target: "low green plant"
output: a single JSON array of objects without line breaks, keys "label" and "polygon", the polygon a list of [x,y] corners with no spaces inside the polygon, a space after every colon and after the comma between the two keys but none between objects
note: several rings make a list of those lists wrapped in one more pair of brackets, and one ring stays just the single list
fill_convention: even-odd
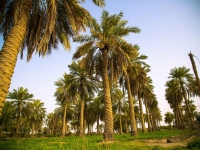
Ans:
[{"label": "low green plant", "polygon": [[157,139],[161,139],[168,138],[174,136],[180,135],[183,131],[179,130],[160,130],[162,131],[153,132],[141,133],[140,132],[138,136],[130,136],[130,134],[115,134],[114,137],[114,141],[112,142],[104,142],[103,139],[102,135],[88,135],[84,137],[78,137],[74,135],[63,137],[46,137],[24,138],[12,138],[8,140],[4,141],[0,141],[0,150],[133,150],[131,149],[144,150],[177,150],[183,149],[186,147],[172,147],[152,146],[148,146],[144,143],[140,142],[140,140]]},{"label": "low green plant", "polygon": [[198,139],[195,139],[187,144],[187,148],[191,150],[200,150],[200,138],[196,138]]}]

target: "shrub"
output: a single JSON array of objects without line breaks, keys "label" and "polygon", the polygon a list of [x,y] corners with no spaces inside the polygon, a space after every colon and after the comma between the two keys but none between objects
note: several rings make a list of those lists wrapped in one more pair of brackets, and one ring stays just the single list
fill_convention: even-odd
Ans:
[{"label": "shrub", "polygon": [[198,138],[188,143],[187,146],[188,149],[197,150],[199,150],[200,148],[200,138]]}]

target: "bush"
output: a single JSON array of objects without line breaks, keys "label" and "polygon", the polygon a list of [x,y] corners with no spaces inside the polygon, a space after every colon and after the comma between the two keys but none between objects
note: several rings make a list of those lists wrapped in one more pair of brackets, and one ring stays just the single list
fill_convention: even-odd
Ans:
[{"label": "bush", "polygon": [[187,148],[193,150],[199,150],[200,148],[200,138],[198,138],[192,141],[187,144]]}]

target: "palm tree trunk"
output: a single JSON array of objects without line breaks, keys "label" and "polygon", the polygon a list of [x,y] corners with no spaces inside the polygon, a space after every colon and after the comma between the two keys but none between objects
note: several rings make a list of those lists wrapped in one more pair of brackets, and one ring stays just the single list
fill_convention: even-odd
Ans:
[{"label": "palm tree trunk", "polygon": [[79,130],[79,135],[80,137],[84,136],[83,130],[84,118],[84,101],[85,100],[81,99],[80,104],[80,120],[79,125],[80,123]]},{"label": "palm tree trunk", "polygon": [[194,122],[192,113],[190,109],[190,108],[186,95],[186,93],[182,84],[181,83],[181,87],[183,94],[183,98],[184,98],[187,109],[189,115],[190,121],[192,124],[193,126],[193,120]]},{"label": "palm tree trunk", "polygon": [[151,109],[149,109],[149,114],[150,112],[149,119],[150,117],[150,122],[152,129],[151,129],[153,133],[155,131],[155,127],[153,122],[152,113]]},{"label": "palm tree trunk", "polygon": [[83,128],[83,135],[85,135],[86,127],[86,120],[84,116]]},{"label": "palm tree trunk", "polygon": [[63,114],[62,128],[62,132],[61,136],[65,136],[66,122],[66,116],[67,106],[67,102],[65,102],[65,104]]},{"label": "palm tree trunk", "polygon": [[182,114],[180,110],[180,105],[178,105],[177,109],[178,107],[178,114],[180,121],[181,125],[181,129],[184,129],[185,128],[185,124],[184,123]]},{"label": "palm tree trunk", "polygon": [[197,70],[194,59],[193,60],[193,55],[190,51],[190,54],[188,54],[190,58],[192,65],[194,73],[196,78],[196,82],[198,87],[199,94],[200,96],[200,82]]},{"label": "palm tree trunk", "polygon": [[122,134],[122,124],[121,115],[121,111],[119,115],[120,115],[120,119],[119,117],[120,121],[119,119],[120,123],[120,134]]},{"label": "palm tree trunk", "polygon": [[142,127],[142,133],[146,132],[145,131],[144,117],[143,114],[142,101],[140,95],[138,94],[139,103],[140,107],[140,114]]},{"label": "palm tree trunk", "polygon": [[135,116],[134,107],[133,102],[132,95],[130,87],[130,83],[128,74],[126,73],[125,72],[125,76],[127,84],[127,88],[129,103],[129,110],[130,116],[131,130],[131,136],[136,136],[138,135],[137,130]]},{"label": "palm tree trunk", "polygon": [[97,115],[97,134],[100,134],[99,129],[99,112]]},{"label": "palm tree trunk", "polygon": [[113,120],[112,107],[110,94],[110,90],[108,76],[107,70],[108,60],[108,50],[106,49],[102,49],[102,53],[103,61],[102,68],[103,82],[104,98],[105,114],[105,121],[104,136],[104,140],[107,141],[112,141],[114,137],[113,136]]},{"label": "palm tree trunk", "polygon": [[34,132],[35,128],[34,127],[34,122],[32,125],[32,138],[34,136]]},{"label": "palm tree trunk", "polygon": [[21,11],[20,16],[18,21],[14,23],[13,27],[10,30],[8,34],[5,38],[5,42],[4,43],[1,51],[0,52],[0,97],[0,113],[2,110],[3,104],[6,99],[7,94],[10,86],[12,74],[14,73],[14,69],[16,64],[17,58],[18,53],[22,44],[23,43],[26,32],[27,26],[30,16],[30,11],[32,6],[32,0],[26,0],[21,7]]},{"label": "palm tree trunk", "polygon": [[20,107],[20,104],[18,104],[17,115],[16,129],[15,136],[17,137],[19,132],[20,118],[20,109],[19,111]]},{"label": "palm tree trunk", "polygon": [[149,112],[147,104],[147,101],[145,99],[145,105],[147,117],[148,131],[149,132],[153,131],[151,130],[150,119]]}]

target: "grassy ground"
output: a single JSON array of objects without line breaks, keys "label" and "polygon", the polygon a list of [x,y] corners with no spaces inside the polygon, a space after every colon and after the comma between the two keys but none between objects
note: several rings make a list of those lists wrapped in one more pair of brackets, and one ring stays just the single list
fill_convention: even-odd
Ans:
[{"label": "grassy ground", "polygon": [[141,140],[156,139],[164,139],[168,138],[182,134],[183,135],[188,135],[192,132],[188,131],[172,130],[173,131],[167,130],[162,130],[162,131],[147,133],[141,133],[136,137],[131,136],[128,134],[115,134],[114,138],[114,142],[109,142],[107,143],[103,142],[102,143],[103,139],[102,135],[89,135],[82,138],[75,136],[69,136],[61,138],[62,137],[55,137],[33,138],[15,138],[7,139],[7,141],[0,140],[0,150],[127,150],[131,149],[144,150],[160,150],[158,149],[165,150],[172,149],[176,150],[180,149],[184,149],[186,148],[182,146],[171,147],[153,146],[149,146],[146,144],[142,142],[139,141]]}]

